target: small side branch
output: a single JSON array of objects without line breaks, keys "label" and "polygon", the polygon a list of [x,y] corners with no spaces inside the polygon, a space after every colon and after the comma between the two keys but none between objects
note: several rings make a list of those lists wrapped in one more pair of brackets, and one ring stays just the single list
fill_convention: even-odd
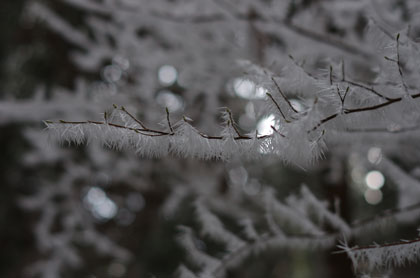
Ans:
[{"label": "small side branch", "polygon": [[[403,97],[397,97],[399,98],[394,98],[382,103],[370,106],[364,107],[359,108],[347,109],[344,110],[344,114],[349,114],[361,112],[371,111],[379,109],[390,105],[401,101]],[[339,113],[335,113],[321,120],[315,127],[308,131],[308,132],[313,131],[320,127],[322,125],[337,117]],[[411,96],[411,98],[415,99],[420,97],[420,93],[416,94],[409,95]]]},{"label": "small side branch", "polygon": [[397,52],[397,62],[399,73],[401,80],[401,82],[403,86],[406,93],[408,94],[408,88],[405,82],[402,67],[400,57],[400,52],[399,50],[400,46],[399,37],[400,39],[400,35],[398,32],[396,39],[397,46],[396,44]]},{"label": "small side branch", "polygon": [[286,102],[291,109],[296,113],[297,113],[299,112],[295,109],[287,98],[285,94],[282,91],[280,87],[276,81],[275,81],[274,77],[271,77],[271,79],[274,83],[279,92]]},{"label": "small side branch", "polygon": [[342,99],[342,106],[344,110],[344,104],[347,96],[350,90],[350,87],[347,87],[344,95]]},{"label": "small side branch", "polygon": [[304,69],[303,64],[299,64],[294,58],[293,56],[289,54],[288,56],[294,63],[297,67],[301,68],[304,73],[311,78],[313,78],[314,80],[318,80],[320,79],[316,77],[309,72]]},{"label": "small side branch", "polygon": [[290,123],[291,122],[287,120],[284,113],[282,111],[279,105],[274,98],[270,93],[266,93],[269,97],[273,103],[274,103],[278,110],[281,115],[286,123]]},{"label": "small side branch", "polygon": [[347,86],[345,93],[344,91],[344,95],[342,95],[338,85],[337,86],[337,93],[339,97],[340,98],[342,111],[344,112],[344,106],[345,100],[348,94],[350,88],[348,87]]},{"label": "small side branch", "polygon": [[233,118],[232,111],[231,113],[230,109],[226,109],[227,112],[229,116],[230,123],[232,127],[236,133],[238,137],[244,137],[239,131],[236,126],[234,121]]},{"label": "small side branch", "polygon": [[[144,124],[130,113],[126,110],[124,106],[121,106],[121,111],[122,111],[127,114],[130,118],[136,122],[144,129],[148,129]],[[117,107],[115,106],[114,106],[115,108]]]},{"label": "small side branch", "polygon": [[383,95],[373,88],[373,86],[371,87],[369,87],[363,84],[348,80],[344,79],[343,82],[345,82],[353,86],[361,88],[366,90],[370,92],[379,97],[388,101],[393,100],[393,98],[390,98]]},{"label": "small side branch", "polygon": [[329,71],[329,80],[331,87],[333,84],[333,68],[330,64]]},{"label": "small side branch", "polygon": [[349,248],[349,252],[361,250],[375,249],[380,248],[385,248],[389,247],[398,246],[411,245],[409,244],[420,242],[420,238],[418,238],[411,240],[407,240],[396,242],[379,245],[372,245]]},{"label": "small side branch", "polygon": [[171,135],[175,134],[174,133],[174,129],[173,131],[172,125],[170,121],[170,116],[169,109],[166,107],[165,111],[166,109],[167,120],[168,126],[171,132]]},{"label": "small side branch", "polygon": [[271,129],[282,137],[285,138],[286,136],[278,131],[273,125],[269,126],[271,127]]}]

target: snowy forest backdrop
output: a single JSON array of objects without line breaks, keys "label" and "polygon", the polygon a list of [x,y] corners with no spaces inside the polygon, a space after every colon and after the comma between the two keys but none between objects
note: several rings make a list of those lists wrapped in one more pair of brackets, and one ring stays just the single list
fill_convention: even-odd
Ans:
[{"label": "snowy forest backdrop", "polygon": [[207,0],[23,0],[1,2],[0,86],[1,164],[0,277],[417,277],[419,272],[420,246],[418,220],[420,216],[420,151],[418,147],[420,110],[420,54],[420,4],[414,0],[283,0]]}]

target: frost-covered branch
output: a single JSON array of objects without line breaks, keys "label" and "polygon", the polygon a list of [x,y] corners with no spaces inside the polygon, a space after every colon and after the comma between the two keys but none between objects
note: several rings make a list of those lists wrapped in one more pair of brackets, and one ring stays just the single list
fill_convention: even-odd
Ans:
[{"label": "frost-covered branch", "polygon": [[[339,117],[346,115],[378,110],[403,101],[404,97],[396,97],[377,104],[369,105],[357,108],[347,108],[318,120],[306,117],[302,115],[300,120],[295,120],[292,124],[288,125],[291,121],[286,119],[285,113],[281,110],[280,106],[270,93],[267,93],[285,122],[281,130],[270,135],[241,135],[233,122],[231,111],[226,112],[229,119],[223,135],[208,135],[198,131],[185,120],[181,120],[173,126],[169,120],[169,111],[167,115],[167,119],[169,130],[158,130],[148,128],[124,108],[116,109],[124,112],[113,116],[122,120],[126,113],[138,126],[128,122],[121,124],[109,121],[84,121],[75,122],[61,120],[57,122],[46,121],[47,127],[55,132],[57,136],[63,140],[74,141],[80,144],[85,138],[98,140],[118,148],[132,148],[142,156],[146,153],[145,146],[153,146],[152,137],[158,137],[159,143],[155,145],[162,154],[183,154],[187,156],[193,155],[200,157],[229,159],[227,147],[233,143],[233,147],[245,155],[248,151],[258,155],[266,145],[270,148],[269,153],[274,152],[281,154],[282,146],[288,144],[281,141],[294,140],[293,136],[305,136],[305,130],[296,133],[296,128],[300,129],[313,122],[314,126],[307,128],[306,133],[315,131],[321,126]],[[203,154],[194,153],[188,154],[188,146],[183,145],[187,142],[197,145],[203,145]],[[314,150],[308,149],[307,157],[311,159]],[[320,145],[307,139],[307,143],[315,147]],[[414,100],[420,97],[420,93],[409,96]],[[147,148],[147,153],[152,154],[155,150]],[[282,94],[286,102],[291,106],[286,97]],[[228,130],[230,125],[234,131]],[[187,139],[186,135],[193,135]],[[279,88],[277,82],[275,86]],[[113,138],[109,137],[113,134]]]},{"label": "frost-covered branch", "polygon": [[398,242],[371,245],[367,246],[361,246],[349,247],[345,245],[339,247],[347,254],[351,260],[355,269],[360,268],[368,270],[372,270],[376,268],[391,268],[403,266],[407,264],[418,262],[420,258],[420,240],[419,238],[411,240],[402,240]]},{"label": "frost-covered branch", "polygon": [[[248,234],[247,239],[243,239],[233,234],[224,226],[219,218],[208,210],[202,201],[196,203],[197,218],[200,223],[201,229],[201,234],[212,241],[223,243],[225,251],[221,256],[214,256],[205,253],[205,249],[201,248],[197,241],[199,241],[191,229],[182,227],[181,241],[180,242],[187,252],[189,262],[199,267],[199,274],[195,277],[225,277],[226,271],[239,266],[246,259],[252,255],[258,254],[267,250],[291,250],[299,249],[326,250],[333,247],[337,237],[335,234],[323,234],[320,228],[305,215],[303,211],[291,205],[282,204],[274,198],[273,191],[269,190],[263,195],[266,195],[265,200],[271,204],[266,205],[266,210],[271,210],[272,205],[278,206],[272,211],[276,225],[280,225],[284,231],[289,230],[288,226],[306,229],[307,235],[279,233],[270,231],[262,233],[256,230],[252,220],[248,219],[245,225],[241,224],[244,228],[244,234]],[[308,189],[302,189],[305,196],[301,196],[298,200],[304,202],[309,202],[307,207],[305,208],[306,212],[313,211],[313,205],[318,203],[315,197],[309,197],[310,194]],[[188,277],[192,275],[192,271],[186,271],[185,266],[181,266],[178,272],[179,277]],[[341,220],[330,218],[335,223],[340,223]],[[320,214],[329,215],[323,213],[321,208]],[[285,217],[288,221],[282,221]],[[321,218],[317,219],[322,222]]]},{"label": "frost-covered branch", "polygon": [[[228,161],[233,164],[263,158],[274,158],[300,166],[325,167],[317,162],[321,158],[341,160],[372,146],[389,146],[389,158],[402,158],[402,147],[416,154],[420,119],[419,47],[413,37],[419,31],[401,30],[407,21],[392,15],[395,7],[386,1],[387,17],[372,12],[371,1],[242,1],[237,3],[223,0],[203,1],[129,1],[61,0],[80,12],[84,28],[78,28],[60,9],[46,1],[33,0],[26,11],[75,47],[70,53],[72,62],[78,69],[101,77],[100,92],[110,90],[115,97],[107,103],[119,103],[111,109],[103,111],[105,106],[80,98],[72,102],[73,96],[58,100],[34,102],[5,101],[0,104],[0,123],[45,120],[49,134],[63,142],[85,144],[95,168],[110,170],[103,164],[127,164],[114,170],[123,181],[132,180],[154,185],[155,169],[172,169],[168,181],[171,192],[161,210],[166,219],[191,196],[198,199],[194,206],[199,231],[181,225],[178,239],[192,265],[181,265],[178,270],[179,277],[222,277],[252,256],[270,249],[288,250],[303,249],[331,251],[338,240],[348,239],[355,243],[369,231],[382,228],[391,221],[401,224],[417,221],[420,214],[418,182],[388,158],[374,165],[394,182],[398,191],[398,208],[384,211],[372,217],[350,223],[306,187],[284,199],[266,188],[252,197],[241,194],[247,178],[243,170],[237,188],[226,181],[224,164],[209,170],[210,161],[201,173],[196,161],[168,159],[146,161],[130,155],[134,153],[142,157],[178,157]],[[81,234],[70,220],[64,233],[52,234],[52,223],[65,208],[52,203],[49,188],[26,203],[38,202],[32,207],[43,214],[36,233],[42,251],[51,255],[37,269],[46,276],[58,276],[65,268],[81,266],[73,242],[93,242],[98,252],[117,257],[127,261],[130,255],[94,230],[93,226],[83,226],[86,232]],[[418,239],[411,241],[361,247],[344,247],[355,263],[367,262],[368,268],[396,266],[418,260]],[[92,143],[126,151],[106,155],[94,148]],[[71,210],[69,218],[80,224],[82,212]],[[206,240],[216,243],[223,251],[206,250]],[[38,149],[32,163],[46,160]],[[221,106],[225,106],[219,121],[213,114]],[[63,175],[59,190],[72,182]],[[55,159],[72,160],[66,154],[56,153]],[[234,218],[233,224],[225,220],[221,215]],[[75,188],[70,187],[66,196],[71,197]],[[91,87],[77,90],[92,91]],[[348,187],[345,182],[335,185]],[[239,67],[231,66],[238,60]]]},{"label": "frost-covered branch", "polygon": [[[211,256],[211,263],[200,263],[202,257],[210,256],[210,253],[204,256],[206,249],[201,248],[197,241],[200,241],[190,228],[184,236],[188,236],[190,244],[187,250],[190,255],[200,251],[200,256],[193,255],[189,257],[189,262],[199,266],[201,270],[199,275],[193,277],[224,277],[226,271],[238,268],[247,257],[271,250],[285,250],[298,248],[316,250],[331,250],[338,241],[347,240],[361,236],[361,231],[365,232],[369,229],[383,229],[382,222],[393,219],[399,222],[402,215],[419,210],[420,206],[417,204],[403,208],[385,211],[380,215],[356,221],[349,225],[340,216],[328,210],[326,203],[320,200],[306,187],[302,186],[300,194],[289,196],[284,204],[276,199],[272,190],[265,191],[265,203],[264,208],[271,216],[266,219],[267,230],[256,229],[257,220],[248,219],[241,224],[245,238],[239,238],[228,231],[219,218],[208,210],[202,200],[197,205],[197,217],[202,226],[200,235],[206,236],[206,240],[216,241],[223,244],[226,253],[221,256]],[[417,261],[419,239],[404,241],[387,244],[351,247],[338,245],[347,253],[354,263],[355,269],[359,265],[367,265],[369,270],[380,267],[385,268],[400,266],[404,263]],[[183,274],[179,273],[179,277],[188,277],[194,272],[190,271]],[[323,230],[327,224],[334,230]],[[276,229],[271,229],[274,224]]]}]

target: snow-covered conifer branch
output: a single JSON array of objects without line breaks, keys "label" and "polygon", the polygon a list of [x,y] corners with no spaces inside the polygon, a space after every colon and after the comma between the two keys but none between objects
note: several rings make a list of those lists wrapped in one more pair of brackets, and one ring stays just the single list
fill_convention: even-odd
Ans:
[{"label": "snow-covered conifer branch", "polygon": [[[78,248],[75,244],[82,246],[90,246],[98,255],[114,258],[122,262],[128,262],[131,258],[131,253],[126,249],[120,246],[109,238],[98,231],[82,209],[82,205],[78,199],[73,196],[73,190],[75,186],[75,181],[89,176],[90,172],[82,166],[78,165],[69,165],[69,170],[58,183],[45,185],[40,189],[36,195],[23,198],[19,201],[22,207],[32,211],[39,211],[41,216],[39,221],[36,226],[34,236],[43,258],[36,262],[27,269],[27,275],[46,278],[55,277],[62,277],[64,269],[79,268],[83,263],[82,257],[80,256]],[[63,228],[57,230],[57,224]],[[57,203],[57,198],[61,199]]]},{"label": "snow-covered conifer branch", "polygon": [[328,204],[317,199],[312,193],[306,186],[301,186],[301,193],[304,205],[307,206],[306,210],[313,212],[321,223],[324,221],[326,222],[334,228],[338,230],[339,233],[342,233],[343,236],[350,235],[351,233],[351,229],[349,225],[338,215],[333,213],[327,209]]},{"label": "snow-covered conifer branch", "polygon": [[[372,59],[373,55],[364,49],[361,48],[356,45],[335,38],[300,26],[292,22],[292,18],[285,15],[284,18],[274,15],[265,16],[255,10],[251,13],[243,13],[236,11],[236,9],[223,1],[216,0],[215,2],[219,4],[224,11],[229,13],[230,18],[240,21],[252,21],[270,24],[280,25],[285,29],[295,34],[319,43],[333,47],[351,55],[360,56],[365,59]],[[163,20],[167,20],[182,23],[188,23],[192,22],[197,23],[203,23],[225,21],[229,19],[223,14],[205,15],[175,15],[171,13],[162,14],[156,13],[154,15]]]},{"label": "snow-covered conifer branch", "polygon": [[[58,121],[46,122],[48,128],[56,131],[57,136],[63,140],[74,141],[80,143],[86,139],[99,141],[111,147],[130,149],[143,156],[164,156],[172,153],[183,157],[212,158],[227,160],[235,156],[257,158],[271,153],[284,161],[306,166],[322,156],[329,140],[334,141],[337,132],[370,130],[359,123],[384,123],[383,114],[389,114],[388,121],[401,121],[398,110],[407,105],[413,105],[412,110],[415,117],[414,107],[420,94],[412,82],[413,71],[403,70],[404,62],[403,57],[412,44],[401,36],[392,42],[391,51],[398,63],[397,72],[405,76],[396,81],[386,63],[383,67],[385,74],[379,73],[377,80],[367,80],[359,81],[351,76],[353,72],[345,68],[343,57],[339,66],[329,66],[328,75],[319,77],[320,74],[307,71],[290,54],[294,67],[289,67],[286,62],[283,72],[276,74],[262,67],[256,70],[256,66],[249,63],[244,68],[252,73],[247,76],[266,91],[270,108],[266,112],[272,112],[279,127],[272,125],[272,135],[255,135],[255,132],[242,132],[234,122],[231,111],[227,113],[229,120],[222,125],[221,135],[210,135],[202,133],[185,121],[171,122],[168,110],[166,114],[167,129],[161,130],[149,128],[122,107],[120,113],[115,118],[117,122],[111,120],[99,121]],[[286,15],[278,17],[266,10],[267,16],[258,10],[253,11],[252,16],[246,11],[236,11],[222,5],[222,11],[209,9],[202,16],[207,20],[215,15],[217,21],[229,14],[235,19],[244,19],[269,24],[280,22],[292,31],[318,41],[329,43],[352,53],[361,52],[349,46],[338,45],[332,41],[295,25],[293,18],[298,17],[299,13],[293,14],[292,19]],[[50,15],[49,8],[37,4],[34,11],[52,22],[56,22],[56,16]],[[295,94],[302,95],[303,111],[297,111],[290,101],[290,96]],[[97,9],[98,4],[82,5],[77,0],[74,5],[88,10]],[[166,20],[181,17],[188,20],[191,14],[170,14]],[[161,14],[158,6],[150,5],[150,10],[154,16]],[[132,120],[129,125],[121,121],[125,114]],[[103,9],[110,13],[114,7],[110,4],[106,4]],[[406,87],[406,93],[402,95],[397,86]],[[365,4],[355,5],[354,9],[366,9]],[[83,42],[88,49],[94,42]],[[403,130],[410,131],[412,125],[408,124]],[[281,98],[277,99],[272,92],[277,92]],[[340,73],[334,72],[338,68],[342,69]],[[192,14],[199,19],[201,14]],[[106,31],[101,29],[101,34]]]},{"label": "snow-covered conifer branch", "polygon": [[225,229],[219,219],[208,210],[201,202],[197,201],[196,204],[196,210],[197,218],[200,222],[202,226],[202,234],[210,236],[213,239],[219,241],[225,245],[229,251],[235,250],[243,246],[244,242],[234,234]]},{"label": "snow-covered conifer branch", "polygon": [[[420,205],[418,204],[403,208],[390,210],[378,216],[363,219],[349,224],[338,215],[328,211],[326,203],[320,200],[306,187],[302,187],[299,195],[292,195],[287,198],[285,204],[276,199],[272,190],[267,189],[263,203],[264,210],[269,217],[265,218],[267,230],[255,229],[257,220],[245,219],[241,224],[245,238],[239,238],[226,229],[217,215],[210,212],[202,200],[196,203],[198,221],[200,222],[202,235],[206,236],[206,240],[216,241],[224,244],[226,253],[222,255],[211,256],[212,263],[200,263],[203,259],[201,254],[194,260],[196,251],[190,254],[189,258],[196,265],[201,266],[200,274],[196,277],[224,277],[226,271],[238,267],[249,256],[273,249],[284,250],[291,248],[295,248],[322,250],[330,250],[339,241],[345,239],[353,239],[361,236],[360,231],[382,227],[383,221],[393,219],[399,223],[400,216],[420,209]],[[361,247],[349,247],[345,245],[338,245],[351,257],[355,267],[361,265],[370,266],[365,271],[380,267],[388,267],[399,266],[405,263],[417,261],[418,257],[419,239],[404,241],[394,243]],[[183,269],[181,277],[189,277],[193,272]],[[405,251],[393,252],[399,248],[406,248]],[[329,229],[325,230],[324,222],[329,225]],[[188,235],[193,236],[192,230],[188,229]],[[191,242],[195,242],[195,237],[191,237]],[[193,248],[198,248],[196,242]],[[204,248],[198,252],[205,252]],[[199,276],[205,274],[210,276]],[[276,207],[273,211],[273,205]]]},{"label": "snow-covered conifer branch", "polygon": [[351,223],[351,230],[353,235],[357,235],[367,231],[371,229],[378,229],[379,227],[386,226],[390,221],[394,221],[398,223],[402,223],[406,222],[406,219],[416,219],[420,217],[420,203],[416,203],[411,205],[404,207],[395,208],[386,210],[372,217],[361,219],[356,220]]},{"label": "snow-covered conifer branch", "polygon": [[[419,31],[401,30],[402,21],[380,15],[368,22],[364,22],[372,15],[370,1],[245,1],[239,6],[223,0],[205,2],[185,1],[180,5],[173,1],[129,1],[61,0],[77,9],[86,12],[85,28],[78,29],[47,1],[36,1],[27,9],[77,48],[72,54],[73,62],[83,71],[103,73],[103,84],[111,85],[119,97],[136,91],[135,101],[110,100],[120,105],[103,113],[103,118],[98,120],[89,115],[66,112],[64,116],[55,112],[30,110],[28,114],[62,120],[44,121],[50,133],[63,142],[88,143],[95,141],[112,148],[125,149],[144,157],[164,157],[170,155],[187,158],[230,160],[234,163],[243,159],[257,159],[270,156],[304,167],[322,157],[328,145],[332,157],[343,159],[354,151],[364,150],[372,146],[393,145],[389,157],[401,157],[399,146],[414,144],[418,138],[420,113],[418,100],[420,96],[418,45],[414,39]],[[255,202],[265,217],[257,217],[236,200],[242,200],[241,189],[228,188],[225,199],[208,188],[203,195],[200,189],[191,189],[188,182],[171,187],[172,193],[163,210],[166,216],[189,195],[209,196],[210,201],[200,197],[195,213],[200,228],[197,234],[191,228],[181,227],[180,240],[195,267],[180,266],[177,273],[182,277],[222,277],[226,271],[239,265],[248,257],[268,249],[305,249],[330,250],[338,239],[346,238],[357,241],[367,230],[381,228],[392,221],[405,223],[419,218],[417,181],[385,157],[377,167],[398,187],[398,208],[349,224],[341,217],[338,209],[334,212],[304,186],[297,194],[281,199],[264,189]],[[417,240],[405,244],[408,251],[405,255],[391,250],[394,245],[387,245],[347,248],[358,260],[368,256],[374,266],[380,266],[379,261],[397,266],[400,261],[416,261],[415,255],[407,255],[418,251]],[[164,108],[170,105],[158,98],[163,88],[182,100],[182,108],[159,113],[155,101]],[[70,242],[62,240],[63,248],[57,268],[78,263]],[[29,106],[12,106],[5,102],[0,111],[8,119],[19,118],[19,110]],[[242,215],[246,220],[240,221],[241,234],[217,214]],[[155,75],[165,66],[175,69],[174,83],[168,84]],[[223,245],[223,253],[213,253],[205,248],[206,239]],[[235,84],[245,79],[255,92],[241,95]],[[239,57],[256,62],[241,62],[245,75],[231,69],[231,63]],[[218,132],[215,117],[208,115],[224,104],[232,108],[223,110]],[[260,119],[269,115],[269,132],[260,133]],[[44,210],[47,227],[54,215],[49,204]],[[48,231],[40,228],[37,234],[46,247]],[[377,32],[371,42],[362,30],[367,23],[371,34]],[[117,76],[106,76],[105,71],[116,68]],[[189,105],[202,95],[205,100],[199,105]],[[94,105],[82,102],[79,106],[94,110]],[[221,103],[226,99],[233,102],[240,98],[239,105]],[[196,120],[194,126],[188,117],[179,117],[184,112]],[[133,112],[137,103],[141,116]],[[246,104],[247,108],[241,116],[238,112]],[[59,250],[61,246],[57,244],[50,249]],[[105,244],[108,253],[113,246]],[[325,31],[336,26],[337,30]]]},{"label": "snow-covered conifer branch", "polygon": [[[57,136],[63,140],[74,141],[80,144],[85,138],[99,140],[118,148],[131,147],[142,156],[148,153],[154,155],[154,149],[146,150],[140,142],[146,142],[146,146],[153,146],[153,140],[158,140],[165,145],[155,144],[162,155],[173,153],[178,154],[183,153],[187,156],[191,155],[206,158],[214,158],[229,159],[227,147],[229,142],[228,138],[232,139],[233,147],[243,154],[249,152],[258,156],[261,152],[261,146],[271,146],[269,152],[279,154],[287,161],[293,161],[294,154],[288,157],[282,155],[282,150],[288,141],[294,140],[298,137],[308,137],[308,134],[297,131],[307,127],[306,133],[315,131],[321,126],[337,118],[341,113],[337,112],[324,117],[318,114],[315,119],[302,115],[301,119],[295,120],[292,125],[272,95],[268,93],[269,98],[275,105],[286,124],[277,132],[272,135],[255,136],[251,135],[242,135],[236,127],[230,110],[227,114],[228,118],[226,125],[232,127],[233,134],[227,129],[223,135],[213,136],[201,133],[192,128],[191,132],[198,134],[187,139],[184,134],[186,125],[183,120],[172,126],[169,118],[169,112],[167,112],[167,119],[169,130],[158,130],[148,128],[123,107],[117,110],[124,112],[114,116],[123,121],[125,113],[138,125],[105,121],[67,121],[61,120],[57,122],[46,121],[47,127],[55,132]],[[403,97],[395,97],[376,104],[353,108],[347,108],[343,110],[344,115],[373,111],[378,110],[399,102],[403,101]],[[197,154],[194,150],[190,155],[187,151],[179,151],[186,140],[190,141],[202,136],[199,141],[192,144],[199,145],[204,144],[207,148],[203,146],[203,152],[208,148],[208,153]],[[310,161],[317,151],[307,150],[306,156]],[[319,140],[312,141],[308,138],[303,144],[310,145]],[[410,95],[413,100],[420,97],[420,93]],[[285,102],[291,104],[284,95]],[[317,149],[321,144],[314,144]],[[113,134],[114,138],[108,137]],[[310,123],[314,123],[311,128]]]},{"label": "snow-covered conifer branch", "polygon": [[371,271],[377,268],[391,268],[403,266],[411,263],[418,262],[420,258],[420,240],[419,238],[411,240],[402,240],[398,242],[365,246],[348,247],[346,244],[339,247],[347,254],[351,260],[355,269],[361,268],[363,270]]},{"label": "snow-covered conifer branch", "polygon": [[[224,277],[226,271],[239,266],[247,257],[269,250],[307,249],[326,250],[333,247],[337,239],[341,237],[343,228],[340,226],[343,220],[335,219],[326,212],[324,205],[314,205],[322,203],[308,189],[302,188],[301,194],[295,197],[295,201],[303,205],[283,204],[275,198],[273,191],[268,189],[264,194],[263,200],[254,200],[262,205],[267,214],[272,215],[266,221],[267,230],[256,229],[257,220],[245,219],[240,225],[246,238],[240,238],[228,231],[216,214],[211,213],[203,201],[196,202],[196,217],[200,223],[201,229],[200,234],[206,236],[204,239],[223,243],[225,251],[222,255],[218,254],[216,258],[209,254],[204,255],[205,249],[200,249],[191,229],[183,228],[183,236],[184,240],[181,244],[187,250],[189,261],[200,268],[198,277]],[[326,218],[337,224],[335,233],[322,230],[322,218]],[[192,272],[180,267],[178,274],[182,277],[188,277]],[[314,211],[320,215],[327,215],[323,217],[317,217],[317,219],[309,219]],[[187,234],[189,245],[187,246],[185,240]],[[273,224],[276,228],[272,229]]]},{"label": "snow-covered conifer branch", "polygon": [[187,227],[179,226],[180,233],[178,237],[178,241],[187,252],[190,261],[194,264],[201,269],[201,275],[205,277],[215,271],[219,267],[220,261],[217,259],[208,255],[202,251],[197,248],[196,240],[191,229]]}]

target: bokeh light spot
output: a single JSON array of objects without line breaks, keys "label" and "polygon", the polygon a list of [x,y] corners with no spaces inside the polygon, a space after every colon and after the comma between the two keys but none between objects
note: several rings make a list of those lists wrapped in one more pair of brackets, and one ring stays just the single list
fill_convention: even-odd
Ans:
[{"label": "bokeh light spot", "polygon": [[88,191],[83,200],[85,205],[92,213],[94,217],[100,220],[108,220],[114,218],[117,213],[118,209],[116,205],[112,200],[108,198],[106,194],[101,188],[97,187],[91,187]]},{"label": "bokeh light spot", "polygon": [[377,171],[371,171],[367,173],[365,177],[365,182],[367,186],[371,189],[379,189],[383,186],[385,182],[385,178],[381,172]]},{"label": "bokeh light spot", "polygon": [[161,67],[160,67],[158,71],[158,78],[161,84],[167,86],[169,86],[175,83],[178,77],[178,73],[175,67],[174,67],[170,65],[165,65]]},{"label": "bokeh light spot", "polygon": [[168,90],[162,90],[157,93],[156,99],[157,103],[163,107],[167,107],[168,108],[170,112],[175,112],[181,110],[183,107],[183,101],[181,97],[175,94]]},{"label": "bokeh light spot", "polygon": [[269,116],[262,119],[258,122],[257,127],[258,134],[263,135],[271,135],[274,131],[272,128],[272,126],[276,128],[277,130],[279,127],[279,125],[277,123],[273,114],[269,115]]},{"label": "bokeh light spot", "polygon": [[382,152],[381,148],[375,147],[373,147],[368,150],[368,152],[367,157],[369,162],[373,164],[379,164],[381,162],[382,158]]},{"label": "bokeh light spot", "polygon": [[364,194],[364,197],[367,203],[372,205],[376,205],[380,203],[382,201],[383,195],[381,191],[382,190],[374,189],[367,189]]}]

